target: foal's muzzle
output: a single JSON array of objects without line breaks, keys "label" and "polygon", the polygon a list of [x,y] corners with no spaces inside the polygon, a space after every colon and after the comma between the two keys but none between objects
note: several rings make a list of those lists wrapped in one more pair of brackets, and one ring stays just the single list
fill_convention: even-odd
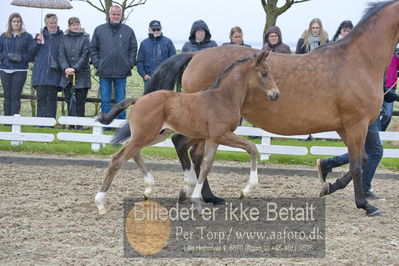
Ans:
[{"label": "foal's muzzle", "polygon": [[278,89],[271,89],[273,90],[269,90],[267,93],[268,99],[271,101],[277,101],[280,95],[280,93]]}]

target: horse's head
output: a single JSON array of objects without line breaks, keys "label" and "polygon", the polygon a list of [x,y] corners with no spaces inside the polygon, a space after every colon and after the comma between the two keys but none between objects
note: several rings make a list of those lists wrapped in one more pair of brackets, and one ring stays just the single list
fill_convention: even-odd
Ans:
[{"label": "horse's head", "polygon": [[268,64],[266,63],[266,59],[269,55],[269,51],[264,51],[255,58],[253,68],[254,73],[251,77],[250,83],[252,88],[256,89],[261,90],[266,93],[267,96],[270,101],[275,101],[280,97],[280,92],[278,87],[274,80],[269,68]]}]

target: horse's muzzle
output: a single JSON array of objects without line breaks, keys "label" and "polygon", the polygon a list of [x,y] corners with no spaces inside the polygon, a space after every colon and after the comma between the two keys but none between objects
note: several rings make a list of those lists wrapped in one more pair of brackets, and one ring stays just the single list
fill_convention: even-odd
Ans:
[{"label": "horse's muzzle", "polygon": [[272,90],[267,93],[267,95],[269,100],[272,101],[277,101],[280,96],[280,94],[279,90],[275,89]]}]

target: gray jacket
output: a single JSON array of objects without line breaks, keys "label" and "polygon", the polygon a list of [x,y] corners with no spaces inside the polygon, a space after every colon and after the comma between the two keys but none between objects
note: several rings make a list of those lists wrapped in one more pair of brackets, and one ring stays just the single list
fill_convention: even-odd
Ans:
[{"label": "gray jacket", "polygon": [[90,45],[90,56],[92,63],[97,70],[96,75],[105,78],[124,78],[131,75],[131,69],[136,65],[137,45],[137,41],[133,29],[123,23],[117,24],[106,23],[97,27],[94,32]]}]

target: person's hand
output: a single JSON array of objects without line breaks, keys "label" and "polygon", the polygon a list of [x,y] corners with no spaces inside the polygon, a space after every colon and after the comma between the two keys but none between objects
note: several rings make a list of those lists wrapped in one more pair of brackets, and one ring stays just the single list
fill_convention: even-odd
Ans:
[{"label": "person's hand", "polygon": [[75,69],[73,68],[66,68],[65,70],[65,74],[68,76],[74,73],[75,73]]},{"label": "person's hand", "polygon": [[146,75],[142,78],[145,80],[151,79],[151,76],[147,75]]},{"label": "person's hand", "polygon": [[39,33],[37,34],[36,35],[36,40],[38,44],[44,44],[44,40],[43,33]]}]

